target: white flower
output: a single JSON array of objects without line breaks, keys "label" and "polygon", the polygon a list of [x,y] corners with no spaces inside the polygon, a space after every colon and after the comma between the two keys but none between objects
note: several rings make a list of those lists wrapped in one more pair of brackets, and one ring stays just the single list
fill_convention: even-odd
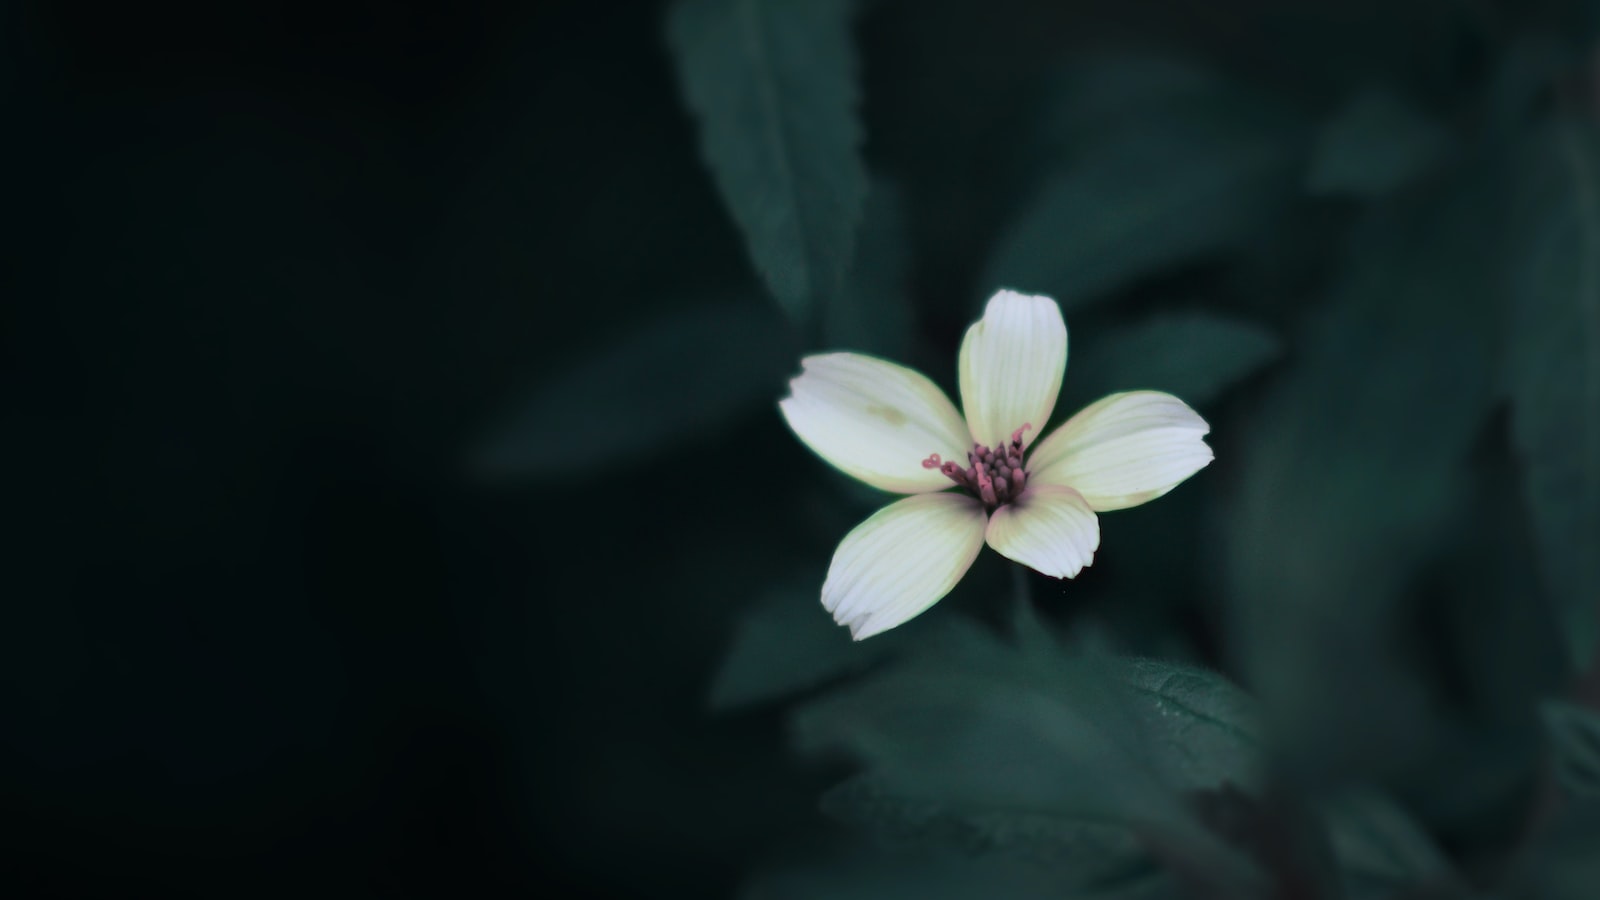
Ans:
[{"label": "white flower", "polygon": [[1208,464],[1214,456],[1203,440],[1210,427],[1182,401],[1163,392],[1139,391],[1112,394],[1086,407],[1041,441],[1032,443],[1055,406],[1067,360],[1067,329],[1054,300],[1002,290],[989,299],[983,318],[968,330],[959,353],[959,385],[966,418],[931,380],[908,368],[857,353],[831,353],[806,357],[779,409],[796,435],[827,462],[873,487],[910,496],[890,504],[853,529],[838,546],[822,589],[822,605],[859,640],[902,624],[936,603],[958,583],[986,542],[1002,555],[1052,577],[1071,578],[1090,563],[1100,541],[1097,513],[1135,506],[1161,496]]}]

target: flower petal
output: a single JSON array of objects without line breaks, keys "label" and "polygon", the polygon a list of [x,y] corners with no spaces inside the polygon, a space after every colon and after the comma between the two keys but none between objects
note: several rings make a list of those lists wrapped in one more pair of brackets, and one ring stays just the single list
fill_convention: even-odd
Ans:
[{"label": "flower petal", "polygon": [[996,510],[989,522],[986,534],[987,543],[1002,555],[1047,575],[1059,578],[1071,578],[1091,562],[1099,543],[1098,517],[1077,491],[1062,486],[1031,483],[1018,499]]},{"label": "flower petal", "polygon": [[930,379],[913,370],[873,357],[850,353],[831,353],[803,358],[801,374],[790,381],[791,395],[778,404],[787,422],[800,440],[833,466],[879,489],[901,493],[920,493],[947,489],[953,484],[935,468],[924,468],[921,463],[933,453],[962,462],[969,447],[964,421],[947,396]]},{"label": "flower petal", "polygon": [[1173,395],[1152,391],[1136,391],[1110,395],[1081,410],[1037,446],[1028,462],[1029,484],[1067,485],[1082,494],[1094,510],[1102,512],[1136,506],[1161,496],[1208,464],[1214,458],[1210,447],[1202,441],[1210,426],[1193,410]]},{"label": "flower petal", "polygon": [[1032,428],[1023,434],[1025,445],[1037,437],[1054,408],[1066,366],[1068,341],[1067,332],[1058,304],[1049,297],[1001,290],[988,301],[984,316],[967,331],[960,351],[959,384],[964,409],[973,440],[990,447],[1008,441],[1015,430],[1026,424]]},{"label": "flower petal", "polygon": [[822,602],[840,624],[848,625],[856,641],[875,635],[910,620],[950,592],[966,572],[983,546],[985,515],[982,505],[969,495],[955,493],[932,493],[904,498],[878,511],[850,532],[836,550],[822,590]]}]

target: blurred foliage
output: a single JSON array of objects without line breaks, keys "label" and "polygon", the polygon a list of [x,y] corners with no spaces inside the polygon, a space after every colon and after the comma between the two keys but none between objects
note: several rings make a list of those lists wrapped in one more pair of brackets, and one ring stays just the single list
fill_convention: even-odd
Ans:
[{"label": "blurred foliage", "polygon": [[1422,115],[1399,97],[1384,89],[1373,89],[1354,96],[1343,109],[1327,120],[1319,129],[1309,167],[1307,190],[1314,194],[1341,194],[1379,195],[1393,190],[1437,165],[1437,158],[1445,153],[1450,137],[1443,127]]},{"label": "blurred foliage", "polygon": [[[1114,117],[1084,126],[1061,142],[1072,146],[1032,192],[1027,205],[1001,235],[981,281],[988,284],[1024,287],[1054,296],[1068,314],[1155,271],[1194,261],[1234,247],[1274,221],[1292,199],[1295,165],[1307,136],[1293,115],[1246,90],[1220,83],[1207,92],[1186,92],[1178,99],[1143,84],[1138,92],[1153,109],[1137,113],[1127,104]],[[1091,82],[1108,77],[1092,68],[1077,74]],[[1088,115],[1095,116],[1100,105],[1079,100]]]},{"label": "blurred foliage", "polygon": [[1058,883],[1087,885],[1122,878],[1146,851],[1209,889],[1239,897],[1259,890],[1261,878],[1246,858],[1203,826],[1193,800],[1205,790],[1254,781],[1255,739],[1247,703],[1230,695],[1232,688],[1207,674],[1156,662],[1067,654],[1026,615],[1018,647],[1005,646],[975,629],[956,631],[930,653],[799,709],[794,720],[796,744],[803,750],[845,748],[866,763],[866,780],[830,796],[826,807],[842,817],[905,833],[922,829],[929,838],[949,835],[953,820],[983,836],[986,853],[1023,851],[1056,866]]},{"label": "blurred foliage", "polygon": [[[489,478],[558,476],[572,479],[599,474],[610,466],[635,462],[637,457],[710,435],[735,416],[767,401],[780,386],[796,343],[785,320],[757,303],[721,301],[660,317],[569,370],[549,377],[485,438],[473,465]],[[669,405],[640,392],[639,384],[654,381],[671,384],[680,397]],[[583,452],[575,453],[572,444],[555,438],[557,429],[582,438]]]},{"label": "blurred foliage", "polygon": [[1464,880],[1433,840],[1392,798],[1369,788],[1349,788],[1325,800],[1321,809],[1329,840],[1339,866],[1340,881],[1345,897],[1357,898],[1420,895],[1466,896]]},{"label": "blurred foliage", "polygon": [[1553,746],[1554,766],[1559,781],[1563,787],[1579,796],[1600,796],[1600,716],[1586,709],[1558,701],[1549,701],[1542,708]]},{"label": "blurred foliage", "polygon": [[[1352,66],[1332,84],[1260,77],[1196,36],[1154,33],[1107,48],[1088,41],[1003,68],[1009,118],[987,133],[877,139],[901,120],[874,116],[873,78],[865,89],[867,158],[848,141],[861,91],[837,83],[858,51],[835,43],[849,11],[819,3],[805,15],[835,18],[808,62],[732,84],[736,56],[760,62],[768,48],[752,14],[794,15],[784,2],[721,5],[745,27],[711,23],[713,4],[683,0],[669,14],[674,58],[715,180],[776,300],[805,328],[814,312],[773,269],[771,219],[805,220],[769,197],[781,188],[837,205],[827,242],[783,238],[810,255],[806,272],[854,271],[855,290],[821,291],[825,345],[940,366],[962,317],[1001,285],[1052,294],[1064,305],[1076,339],[1063,404],[1135,387],[1171,390],[1209,411],[1219,461],[1163,513],[1192,520],[1123,531],[1109,516],[1104,540],[1145,572],[1112,565],[1049,592],[1065,599],[1010,614],[961,592],[901,634],[853,647],[810,604],[819,577],[788,582],[742,615],[711,696],[717,711],[807,695],[790,720],[799,750],[835,749],[863,769],[823,797],[823,810],[877,843],[753,875],[745,896],[1124,896],[1461,896],[1514,883],[1515,857],[1541,830],[1539,703],[1574,689],[1594,650],[1600,582],[1600,222],[1587,37],[1558,3],[1513,16],[1495,4],[1432,4],[1433,33],[1412,72]],[[907,231],[897,223],[940,199],[919,199],[927,178],[992,179],[999,202],[967,225]],[[1564,784],[1592,782],[1592,713],[1560,704],[1549,709]],[[857,260],[851,203],[863,164],[896,180],[896,194],[875,190]],[[1120,647],[1160,648],[1234,672],[1261,706],[1222,678],[1182,664],[1121,655]],[[1259,55],[1313,53],[1308,34],[1256,28]],[[959,16],[944,12],[918,35],[957,56]],[[863,27],[892,30],[910,11],[881,3]],[[1037,15],[1000,33],[1067,26],[1073,15]],[[1525,485],[1503,504],[1484,495],[1485,480]],[[914,318],[906,305],[906,274],[930,304]],[[798,135],[778,129],[799,107],[816,122]],[[1477,638],[1506,618],[1545,623]],[[715,70],[729,98],[711,102],[704,82]],[[915,261],[955,256],[965,264],[921,270]],[[1005,877],[966,865],[1032,877],[995,894]],[[986,102],[979,85],[949,105]],[[1097,639],[1057,636],[1095,623]],[[1387,31],[1374,8],[1370,35]]]},{"label": "blurred foliage", "polygon": [[[0,88],[20,118],[9,240],[18,270],[48,287],[5,312],[5,364],[44,374],[10,379],[7,451],[27,527],[15,566],[38,584],[5,630],[6,805],[42,822],[18,848],[44,874],[84,856],[121,877],[208,896],[247,859],[299,886],[277,852],[343,870],[322,883],[347,894],[452,893],[463,871],[527,889],[535,850],[585,895],[813,898],[1600,898],[1600,289],[1600,4],[1586,0],[1134,0],[1120,4],[1033,0],[664,0],[479,13],[451,45],[424,14],[383,19],[399,36],[373,51],[360,13],[322,44],[271,51],[251,42],[269,16],[207,19],[207,42],[124,38],[143,14],[3,16]],[[952,595],[903,628],[858,644],[819,607],[818,589],[837,540],[887,497],[832,473],[786,432],[775,406],[803,353],[851,349],[907,363],[952,389],[961,332],[1000,286],[1055,296],[1073,341],[1058,418],[1110,391],[1157,388],[1189,400],[1209,421],[1216,462],[1156,504],[1106,515],[1095,565],[1061,583],[986,555]],[[427,883],[410,867],[441,845],[460,861]],[[67,352],[30,337],[52,328],[73,336]]]},{"label": "blurred foliage", "polygon": [[[971,22],[957,7],[738,0],[669,2],[664,31],[705,165],[761,282],[810,349],[855,349],[919,365],[947,384],[958,330],[995,287],[1050,293],[1064,305],[1075,342],[1060,415],[1115,389],[1170,390],[1207,411],[1219,462],[1153,511],[1107,517],[1100,565],[1064,585],[1020,573],[1010,585],[983,567],[947,601],[897,633],[852,645],[815,603],[829,544],[878,497],[847,485],[798,452],[783,457],[816,535],[788,573],[745,585],[708,704],[719,715],[785,707],[800,772],[833,758],[859,769],[821,797],[821,810],[843,827],[798,826],[748,880],[743,897],[1452,897],[1518,890],[1526,859],[1582,840],[1551,837],[1543,706],[1562,786],[1593,793],[1595,714],[1569,703],[1594,652],[1600,581],[1600,214],[1588,21],[1574,5],[1439,4],[1391,23],[1375,4],[1316,35],[1312,8],[1261,17],[1245,37],[1027,3]],[[584,397],[602,420],[631,401],[577,388],[609,369],[645,403],[650,381],[692,385],[707,414],[739,415],[773,351],[750,338],[653,329],[568,380],[546,382],[550,397]],[[503,442],[498,458],[537,479],[538,456]],[[1555,867],[1540,875],[1599,889],[1589,870]],[[674,436],[640,423],[629,441],[651,448]],[[1311,75],[1336,39],[1355,41],[1351,53]],[[1419,41],[1408,64],[1388,42]],[[1600,829],[1560,820],[1600,845]]]},{"label": "blurred foliage", "polygon": [[1578,667],[1591,663],[1600,631],[1595,599],[1600,593],[1600,471],[1600,181],[1600,145],[1592,123],[1558,121],[1536,130],[1528,156],[1520,160],[1519,200],[1523,203],[1510,253],[1512,322],[1508,361],[1514,441],[1526,465],[1523,472],[1547,590],[1559,606],[1570,653]]},{"label": "blurred foliage", "polygon": [[1063,406],[1081,406],[1114,392],[1136,389],[1153,389],[1182,394],[1185,401],[1202,410],[1229,389],[1281,355],[1282,341],[1268,329],[1247,320],[1200,311],[1176,311],[1151,314],[1134,322],[1109,327],[1081,338],[1072,363],[1079,371],[1071,384],[1063,387]]}]

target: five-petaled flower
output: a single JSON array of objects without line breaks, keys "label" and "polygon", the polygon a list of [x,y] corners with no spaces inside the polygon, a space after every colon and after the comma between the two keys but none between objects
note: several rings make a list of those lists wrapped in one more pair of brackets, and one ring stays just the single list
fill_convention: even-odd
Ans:
[{"label": "five-petaled flower", "polygon": [[1154,390],[1115,393],[1087,406],[1038,443],[1032,442],[1054,409],[1067,362],[1067,329],[1054,299],[1002,290],[989,299],[983,318],[967,331],[959,355],[959,386],[966,418],[931,380],[916,371],[876,358],[845,352],[807,356],[779,406],[790,427],[807,446],[836,468],[878,489],[912,495],[884,507],[850,532],[837,548],[822,589],[822,604],[859,640],[886,631],[920,614],[951,591],[970,567],[985,542],[1002,555],[1051,577],[1071,578],[1090,563],[1099,543],[1098,512],[1134,507],[1164,494],[1212,461],[1206,422],[1180,399]]}]

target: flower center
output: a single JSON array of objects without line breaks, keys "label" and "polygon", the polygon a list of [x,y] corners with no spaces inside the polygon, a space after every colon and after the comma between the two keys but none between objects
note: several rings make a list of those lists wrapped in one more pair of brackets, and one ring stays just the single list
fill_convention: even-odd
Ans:
[{"label": "flower center", "polygon": [[1025,487],[1027,474],[1024,467],[1022,433],[1031,428],[1031,424],[1025,424],[1014,432],[1009,443],[1002,444],[993,449],[978,443],[967,454],[968,466],[964,468],[954,461],[943,461],[936,452],[922,462],[922,467],[930,469],[937,468],[948,478],[984,503],[991,511],[1016,499]]}]

